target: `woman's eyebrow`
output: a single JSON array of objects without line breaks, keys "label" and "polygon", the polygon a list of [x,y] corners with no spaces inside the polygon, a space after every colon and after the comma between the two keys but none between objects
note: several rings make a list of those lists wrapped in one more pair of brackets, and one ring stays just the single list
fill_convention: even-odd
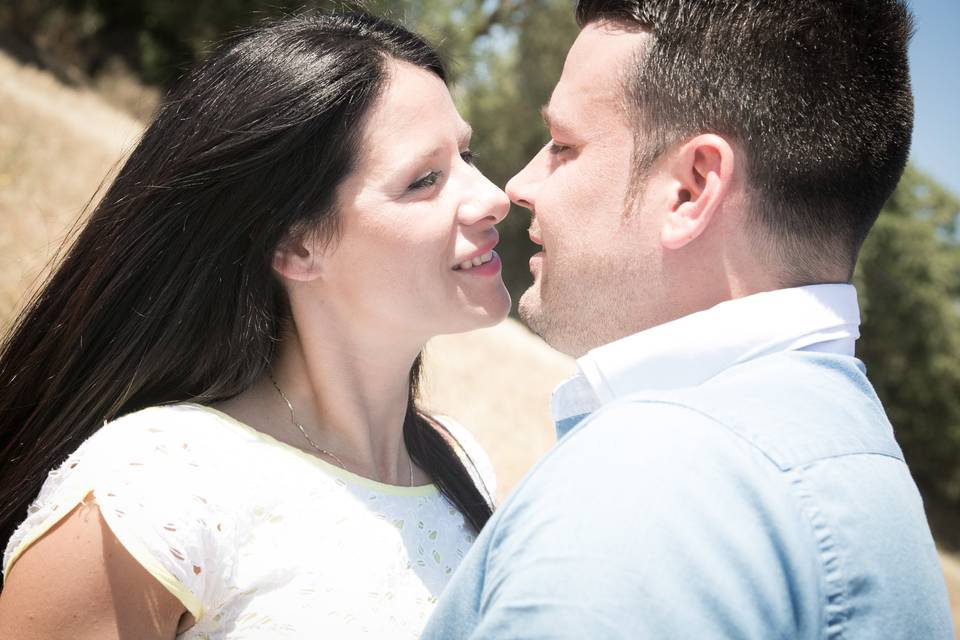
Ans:
[{"label": "woman's eyebrow", "polygon": [[470,141],[473,135],[473,130],[470,124],[465,122],[459,137],[459,146],[463,146],[467,145]]},{"label": "woman's eyebrow", "polygon": [[[422,162],[430,159],[442,154],[450,148],[445,145],[441,145],[432,149],[416,154],[414,162]],[[458,149],[467,145],[471,140],[473,133],[472,127],[465,122],[458,136]]]}]

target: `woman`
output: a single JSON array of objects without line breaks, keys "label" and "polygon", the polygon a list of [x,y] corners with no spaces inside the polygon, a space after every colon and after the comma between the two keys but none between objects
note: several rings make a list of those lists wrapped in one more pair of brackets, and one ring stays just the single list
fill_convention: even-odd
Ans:
[{"label": "woman", "polygon": [[489,491],[471,462],[481,455],[463,431],[421,414],[414,402],[422,346],[433,335],[485,327],[503,319],[510,305],[493,249],[508,200],[472,166],[468,129],[450,100],[439,58],[421,39],[399,27],[360,13],[291,18],[252,32],[216,50],[168,99],[50,281],[18,320],[0,355],[1,535],[7,540],[0,611],[0,637],[95,638],[416,637],[445,581],[490,514]]}]

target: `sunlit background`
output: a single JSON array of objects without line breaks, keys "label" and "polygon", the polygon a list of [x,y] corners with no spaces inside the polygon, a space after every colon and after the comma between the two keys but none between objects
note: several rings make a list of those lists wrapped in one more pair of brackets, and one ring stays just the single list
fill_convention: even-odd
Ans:
[{"label": "sunlit background", "polygon": [[915,0],[911,3],[915,15],[917,32],[910,49],[910,58],[916,110],[916,116],[912,159],[917,166],[947,187],[955,194],[960,194],[960,174],[958,158],[960,151],[960,70],[956,67],[960,61],[960,42],[957,32],[960,27],[960,2],[953,0]]},{"label": "sunlit background", "polygon": [[[100,183],[134,142],[165,89],[227,32],[302,6],[328,8],[336,3],[238,0],[18,0],[0,2],[0,329],[5,329]],[[960,502],[960,202],[960,131],[958,127],[960,2],[953,0],[914,0],[917,32],[910,51],[916,102],[916,129],[910,168],[865,246],[856,278],[865,323],[857,351],[888,410],[921,491],[941,550],[945,575],[953,592],[955,617],[960,622]],[[403,21],[437,43],[451,64],[456,101],[473,126],[480,167],[501,186],[547,139],[536,110],[549,94],[576,29],[570,0],[367,1],[370,9]],[[573,369],[571,360],[552,351],[514,319],[493,330],[438,339],[428,347],[427,403],[472,427],[490,451],[501,479],[501,498],[553,441],[546,407],[550,388]],[[525,265],[532,248],[526,237],[527,215],[516,209],[501,227],[505,276],[515,300],[530,280]]]}]

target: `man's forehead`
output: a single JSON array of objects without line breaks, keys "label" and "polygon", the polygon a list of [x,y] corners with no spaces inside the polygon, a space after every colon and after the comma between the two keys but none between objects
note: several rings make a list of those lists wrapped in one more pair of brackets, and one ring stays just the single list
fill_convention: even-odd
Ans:
[{"label": "man's forehead", "polygon": [[564,64],[563,75],[594,77],[605,75],[615,76],[621,69],[643,51],[651,36],[649,31],[638,26],[629,28],[619,23],[601,21],[588,24],[580,32],[571,47]]},{"label": "man's forehead", "polygon": [[568,53],[561,76],[548,103],[542,110],[545,120],[550,124],[560,125],[574,117],[581,119],[590,113],[572,113],[576,111],[621,110],[623,97],[624,75],[641,53],[650,36],[648,31],[637,28],[628,29],[618,24],[599,22],[589,24],[583,28]]}]

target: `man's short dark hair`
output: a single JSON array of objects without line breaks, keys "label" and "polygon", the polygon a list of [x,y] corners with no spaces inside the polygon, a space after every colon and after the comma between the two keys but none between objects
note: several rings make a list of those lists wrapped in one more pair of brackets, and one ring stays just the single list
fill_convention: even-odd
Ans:
[{"label": "man's short dark hair", "polygon": [[771,240],[790,285],[816,281],[825,260],[852,268],[859,248],[903,173],[912,139],[913,109],[906,50],[913,30],[911,14],[902,0],[580,0],[576,17],[581,26],[600,20],[636,24],[651,32],[650,44],[638,56],[638,67],[627,78],[628,105],[636,121],[638,173],[643,177],[654,159],[670,146],[699,133],[718,133],[736,142],[746,154],[751,217],[762,234]]}]

